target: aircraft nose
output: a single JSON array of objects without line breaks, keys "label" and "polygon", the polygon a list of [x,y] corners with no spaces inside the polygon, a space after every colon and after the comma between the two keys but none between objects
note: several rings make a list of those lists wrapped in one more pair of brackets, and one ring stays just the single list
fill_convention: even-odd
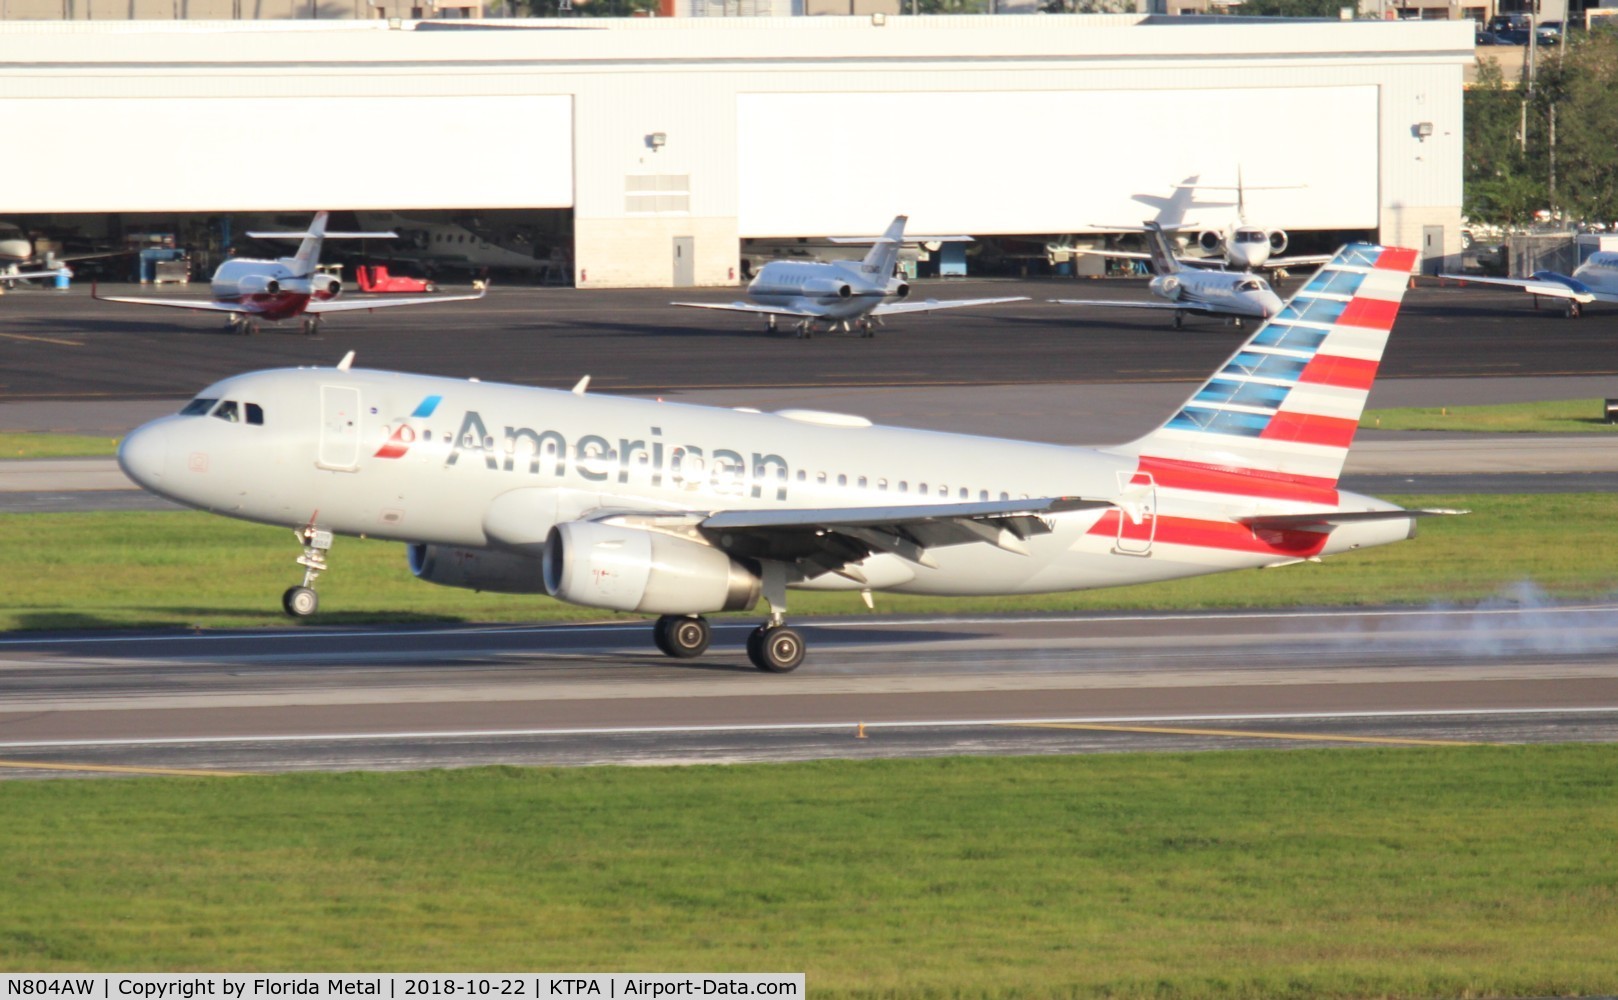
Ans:
[{"label": "aircraft nose", "polygon": [[165,428],[152,424],[147,424],[131,432],[120,445],[117,455],[119,466],[129,479],[144,488],[156,491],[160,489],[167,455],[167,434]]}]

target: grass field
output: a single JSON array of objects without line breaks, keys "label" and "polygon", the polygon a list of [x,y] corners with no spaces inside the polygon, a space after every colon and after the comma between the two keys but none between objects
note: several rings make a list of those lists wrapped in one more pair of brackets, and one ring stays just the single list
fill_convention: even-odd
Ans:
[{"label": "grass field", "polygon": [[1618,991],[1617,746],[1572,746],[1177,754],[848,762],[718,767],[553,769],[1,783],[0,966],[7,970],[805,971],[813,996],[1399,997],[1561,995]]},{"label": "grass field", "polygon": [[1360,427],[1387,430],[1448,431],[1494,433],[1610,433],[1618,430],[1618,425],[1604,423],[1602,399],[1581,399],[1510,404],[1450,407],[1398,408],[1366,411],[1361,420]]},{"label": "grass field", "polygon": [[[1143,609],[1414,604],[1481,601],[1529,584],[1555,599],[1605,598],[1618,590],[1618,497],[1602,494],[1560,494],[1536,496],[1407,497],[1393,499],[1408,505],[1471,508],[1468,516],[1427,519],[1413,541],[1330,558],[1326,562],[1143,586],[1022,598],[938,599],[876,594],[877,609],[882,612]],[[0,578],[29,583],[12,589],[0,610],[0,629],[163,626],[237,627],[288,624],[278,605],[281,591],[301,579],[297,544],[289,530],[257,526],[192,512],[13,515],[7,544],[0,548]],[[343,538],[332,549],[331,572],[321,579],[322,609],[315,621],[326,625],[370,621],[516,621],[601,617],[607,614],[556,602],[541,595],[482,594],[427,584],[410,577],[401,544]],[[865,610],[856,594],[792,594],[792,614],[859,614]],[[1576,527],[1577,544],[1569,544],[1569,525]]]},{"label": "grass field", "polygon": [[115,454],[120,438],[112,437],[0,431],[0,475],[4,472],[4,460],[76,457],[111,456]]}]

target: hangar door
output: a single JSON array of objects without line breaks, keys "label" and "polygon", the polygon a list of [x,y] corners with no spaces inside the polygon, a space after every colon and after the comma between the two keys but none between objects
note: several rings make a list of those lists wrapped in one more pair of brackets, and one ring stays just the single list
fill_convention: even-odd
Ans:
[{"label": "hangar door", "polygon": [[50,170],[29,171],[27,182],[10,185],[6,210],[17,213],[291,211],[317,209],[568,208],[573,206],[572,97],[564,96],[233,97],[173,97],[42,99],[0,98],[0,117],[13,148],[49,158]]},{"label": "hangar door", "polygon": [[[1375,86],[1284,89],[915,93],[769,93],[738,96],[739,236],[748,237],[877,233],[897,214],[909,214],[911,232],[989,234],[1082,232],[1131,225],[1159,216],[1159,208],[1191,177],[1204,184],[1234,185],[1238,169],[1247,187],[1247,217],[1252,222],[1296,229],[1375,229],[1378,225],[1378,94]],[[803,147],[803,122],[836,122],[834,155],[782,155]],[[1234,193],[1203,191],[1197,195],[1196,218],[1222,223],[1234,218]]]}]

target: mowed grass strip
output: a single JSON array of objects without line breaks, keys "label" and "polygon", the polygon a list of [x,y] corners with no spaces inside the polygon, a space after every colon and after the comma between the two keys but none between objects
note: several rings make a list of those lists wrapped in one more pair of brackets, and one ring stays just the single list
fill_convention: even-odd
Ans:
[{"label": "mowed grass strip", "polygon": [[1446,431],[1492,433],[1610,433],[1618,430],[1618,425],[1605,423],[1603,402],[1600,398],[1506,404],[1448,407],[1396,408],[1370,410],[1363,414],[1359,427],[1372,429],[1414,431]]},{"label": "mowed grass strip", "polygon": [[4,459],[30,459],[110,456],[115,455],[120,439],[116,437],[0,431],[0,475],[4,475]]},{"label": "mowed grass strip", "polygon": [[1618,746],[1592,746],[1102,755],[1064,758],[974,758],[671,768],[525,769],[2,784],[0,966],[7,970],[669,970],[806,972],[814,996],[1398,997],[1567,995],[1618,992],[1618,868],[1611,863],[1618,822]]},{"label": "mowed grass strip", "polygon": [[[1472,509],[1468,516],[1424,519],[1416,539],[1308,564],[1131,587],[1036,596],[945,599],[876,594],[877,610],[886,613],[956,613],[1132,609],[1149,610],[1296,606],[1356,606],[1484,601],[1529,591],[1559,600],[1603,598],[1618,589],[1618,498],[1604,493],[1523,496],[1393,497],[1404,505]],[[227,627],[287,625],[279,604],[282,590],[302,580],[293,532],[192,512],[14,514],[0,558],[0,577],[28,584],[12,588],[0,610],[0,630],[124,627]],[[561,620],[611,616],[537,595],[488,594],[427,584],[410,576],[403,544],[340,537],[330,555],[331,571],[320,579],[321,609],[314,623]],[[792,593],[789,604],[794,615],[865,613],[858,595]]]}]

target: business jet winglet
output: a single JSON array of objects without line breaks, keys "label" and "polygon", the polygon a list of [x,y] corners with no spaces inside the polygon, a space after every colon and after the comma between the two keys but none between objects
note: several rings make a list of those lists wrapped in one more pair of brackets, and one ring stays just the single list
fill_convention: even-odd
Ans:
[{"label": "business jet winglet", "polygon": [[1279,567],[1412,537],[1417,519],[1444,512],[1410,510],[1340,489],[1338,479],[1417,255],[1414,251],[1351,244],[1320,270],[1159,428],[1128,444],[1096,449],[878,426],[857,416],[808,410],[740,411],[556,390],[349,367],[259,371],[217,381],[180,410],[129,433],[118,452],[124,473],[148,490],[195,508],[293,529],[302,545],[303,581],[283,594],[283,607],[295,617],[313,614],[335,534],[405,541],[412,573],[431,583],[490,591],[541,593],[580,605],[658,616],[650,637],[663,653],[681,659],[704,654],[713,635],[705,615],[768,604],[768,618],[748,637],[747,656],[761,671],[793,671],[805,657],[804,637],[785,623],[788,589],[957,595],[1028,594],[1150,582],[1245,568]]},{"label": "business jet winglet", "polygon": [[833,237],[831,242],[872,244],[872,248],[861,261],[773,261],[764,265],[746,289],[750,301],[725,303],[673,302],[675,306],[766,315],[768,330],[775,330],[778,316],[796,320],[794,328],[799,338],[813,337],[816,323],[824,323],[830,329],[858,332],[862,337],[874,337],[874,320],[883,316],[1025,301],[1027,297],[908,301],[910,286],[895,270],[900,248],[906,243],[969,241],[969,236],[930,236],[905,238],[904,231],[908,216],[897,216],[880,238]]},{"label": "business jet winglet", "polygon": [[317,271],[323,240],[338,238],[394,238],[393,232],[327,232],[328,212],[318,212],[307,231],[299,233],[249,232],[255,238],[300,239],[301,243],[295,256],[266,260],[240,258],[224,261],[211,279],[212,300],[101,296],[93,284],[91,296],[101,301],[230,314],[229,330],[252,335],[260,330],[260,322],[300,318],[304,334],[318,335],[321,317],[327,313],[468,301],[483,298],[486,288],[469,295],[338,300],[343,285],[337,277]]}]

